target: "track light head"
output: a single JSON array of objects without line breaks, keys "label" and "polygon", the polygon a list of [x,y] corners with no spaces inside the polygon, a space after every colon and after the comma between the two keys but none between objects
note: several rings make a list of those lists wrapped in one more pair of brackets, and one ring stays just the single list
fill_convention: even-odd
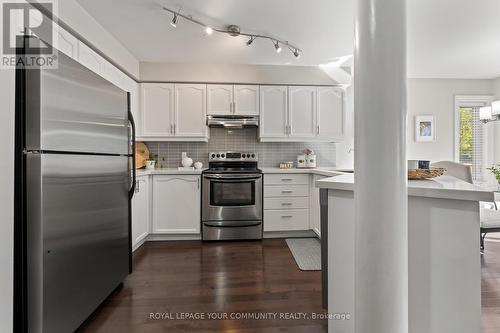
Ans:
[{"label": "track light head", "polygon": [[170,24],[171,24],[172,27],[176,28],[177,26],[178,15],[175,13],[174,12],[174,16]]},{"label": "track light head", "polygon": [[293,55],[298,59],[301,57],[301,53],[296,49],[293,51]]},{"label": "track light head", "polygon": [[247,46],[250,46],[253,42],[255,39],[254,35],[253,37],[252,35],[251,37],[246,43]]},{"label": "track light head", "polygon": [[283,50],[282,49],[281,46],[280,46],[278,41],[276,41],[274,45],[275,47],[276,52],[279,53]]},{"label": "track light head", "polygon": [[212,35],[213,31],[214,30],[210,27],[206,27],[205,29],[205,33],[208,35]]}]

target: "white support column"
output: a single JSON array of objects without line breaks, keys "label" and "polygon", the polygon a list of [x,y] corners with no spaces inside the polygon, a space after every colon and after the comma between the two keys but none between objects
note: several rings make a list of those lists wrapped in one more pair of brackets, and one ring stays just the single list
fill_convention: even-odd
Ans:
[{"label": "white support column", "polygon": [[408,333],[408,262],[407,213],[406,138],[406,0],[357,0],[355,27],[354,91],[355,95],[355,228],[355,333]]}]

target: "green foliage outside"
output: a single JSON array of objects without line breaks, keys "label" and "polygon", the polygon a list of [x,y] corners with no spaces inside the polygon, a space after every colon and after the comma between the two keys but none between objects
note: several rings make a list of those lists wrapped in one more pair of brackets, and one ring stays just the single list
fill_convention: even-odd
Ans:
[{"label": "green foliage outside", "polygon": [[473,146],[473,118],[472,109],[462,108],[460,110],[460,160],[464,162],[472,162]]}]

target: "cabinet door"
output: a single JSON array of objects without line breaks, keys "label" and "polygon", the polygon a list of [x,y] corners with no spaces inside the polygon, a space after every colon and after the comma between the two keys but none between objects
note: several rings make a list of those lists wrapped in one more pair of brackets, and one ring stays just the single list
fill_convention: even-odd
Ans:
[{"label": "cabinet door", "polygon": [[138,243],[145,239],[149,233],[150,215],[150,201],[149,194],[150,196],[149,176],[140,176],[142,177],[137,177],[136,188],[132,202],[132,246],[134,250]]},{"label": "cabinet door", "polygon": [[233,113],[233,85],[207,85],[207,114],[212,115],[228,115]]},{"label": "cabinet door", "polygon": [[154,175],[153,180],[153,233],[181,234],[200,233],[200,209],[201,211],[200,202],[201,198],[200,185],[200,176],[196,175]]},{"label": "cabinet door", "polygon": [[141,85],[142,125],[142,137],[168,137],[174,135],[174,111],[174,84],[161,84],[145,83]]},{"label": "cabinet door", "polygon": [[297,138],[314,138],[316,135],[316,130],[315,126],[316,122],[316,87],[309,87],[306,86],[302,87],[289,87],[289,123],[290,129],[289,131],[290,137]]},{"label": "cabinet door", "polygon": [[58,26],[56,27],[58,36],[57,43],[57,49],[61,52],[74,59],[78,59],[78,42],[77,38],[72,35],[61,27]]},{"label": "cabinet door", "polygon": [[325,178],[325,176],[315,175],[313,177],[313,181],[311,185],[310,196],[310,228],[319,236],[321,235],[320,218],[320,199],[319,188],[316,188],[314,184],[318,180]]},{"label": "cabinet door", "polygon": [[206,85],[198,84],[175,84],[175,116],[174,131],[176,136],[196,138],[197,137],[207,137],[206,114]]},{"label": "cabinet door", "polygon": [[342,140],[344,136],[344,122],[345,124],[343,105],[343,93],[341,89],[334,87],[320,87],[317,91],[317,128],[318,136],[323,139],[336,140]]},{"label": "cabinet door", "polygon": [[260,138],[282,138],[287,137],[288,111],[287,100],[287,86],[260,86],[260,112],[261,116],[260,125]]},{"label": "cabinet door", "polygon": [[259,86],[255,85],[234,85],[234,108],[235,114],[240,115],[259,115]]},{"label": "cabinet door", "polygon": [[94,72],[102,76],[102,72],[103,68],[102,69],[104,59],[98,54],[83,43],[79,41],[78,46],[78,60],[80,63]]}]

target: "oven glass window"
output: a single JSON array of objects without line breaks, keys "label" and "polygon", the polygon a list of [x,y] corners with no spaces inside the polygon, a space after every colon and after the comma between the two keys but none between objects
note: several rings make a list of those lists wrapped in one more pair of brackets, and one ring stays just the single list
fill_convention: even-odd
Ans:
[{"label": "oven glass window", "polygon": [[210,184],[210,206],[251,206],[255,205],[255,181],[241,182],[226,182],[212,181]]}]

